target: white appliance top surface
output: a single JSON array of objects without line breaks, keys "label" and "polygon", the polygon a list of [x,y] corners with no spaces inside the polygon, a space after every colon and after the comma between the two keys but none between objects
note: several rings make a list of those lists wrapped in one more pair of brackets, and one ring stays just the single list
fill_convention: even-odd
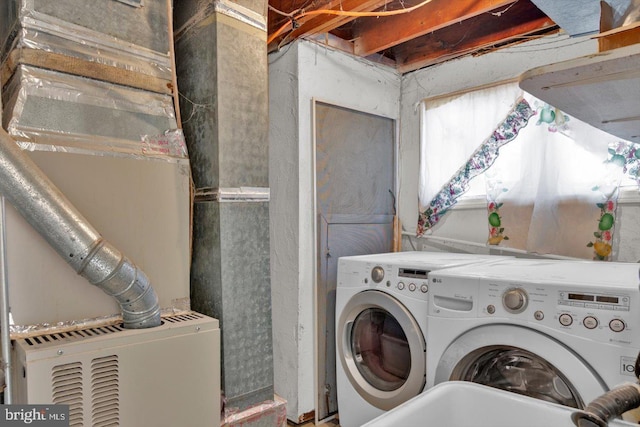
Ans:
[{"label": "white appliance top surface", "polygon": [[505,256],[481,255],[457,253],[437,252],[410,251],[408,252],[400,252],[376,254],[342,257],[341,259],[383,264],[392,264],[402,266],[411,266],[429,268],[438,267],[442,268],[480,262],[484,263],[507,259],[512,259],[512,257]]},{"label": "white appliance top surface", "polygon": [[[634,142],[640,141],[640,102],[640,43],[601,52],[596,54],[535,68],[520,75],[520,87],[531,94],[557,108],[593,126],[618,137]],[[569,7],[562,2],[562,7]]]},{"label": "white appliance top surface", "polygon": [[487,264],[478,264],[455,267],[438,272],[437,275],[441,277],[467,277],[514,281],[525,283],[543,283],[570,284],[588,287],[616,286],[638,290],[640,282],[639,274],[640,270],[640,264],[634,263],[587,261],[514,259],[499,260],[498,262]]}]

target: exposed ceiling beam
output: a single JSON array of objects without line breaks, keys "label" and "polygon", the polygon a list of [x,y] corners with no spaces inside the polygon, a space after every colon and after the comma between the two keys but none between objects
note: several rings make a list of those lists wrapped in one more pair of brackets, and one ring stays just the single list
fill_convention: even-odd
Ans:
[{"label": "exposed ceiling beam", "polygon": [[[374,62],[392,66],[403,73],[470,54],[479,54],[560,30],[556,24],[530,0],[433,0],[421,5],[423,0],[270,0],[268,27],[269,52],[302,37]],[[336,11],[381,13],[404,9],[412,8],[411,12],[382,17],[346,16]],[[327,9],[334,13],[323,13]]]},{"label": "exposed ceiling beam", "polygon": [[[295,20],[298,27],[292,31],[286,32],[271,43],[269,50],[273,50],[285,38],[293,40],[297,38],[315,34],[327,33],[357,18],[350,16],[339,16],[326,14],[303,16]],[[383,6],[388,0],[332,0],[332,1],[316,8],[305,10],[307,11],[328,9],[329,10],[340,10],[356,12],[371,12]]]},{"label": "exposed ceiling beam", "polygon": [[410,13],[378,18],[366,18],[358,21],[354,34],[354,51],[356,55],[365,56],[384,50],[404,42],[487,12],[504,7],[508,7],[518,0],[510,0],[434,0]]},{"label": "exposed ceiling beam", "polygon": [[[499,46],[507,42],[524,41],[527,34],[534,34],[547,33],[553,30],[557,31],[557,26],[552,20],[538,10],[534,10],[514,7],[510,19],[499,19],[501,17],[475,18],[457,26],[451,26],[437,32],[420,37],[396,47],[393,51],[399,72],[404,73],[460,56]],[[535,13],[539,16],[531,16]]]}]

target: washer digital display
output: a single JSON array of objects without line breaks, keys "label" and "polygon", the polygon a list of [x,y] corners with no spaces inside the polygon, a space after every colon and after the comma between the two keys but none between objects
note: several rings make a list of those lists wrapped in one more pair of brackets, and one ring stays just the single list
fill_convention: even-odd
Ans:
[{"label": "washer digital display", "polygon": [[620,295],[607,295],[592,293],[559,292],[558,305],[568,305],[576,307],[581,307],[596,308],[614,310],[629,310],[630,299],[628,296]]}]

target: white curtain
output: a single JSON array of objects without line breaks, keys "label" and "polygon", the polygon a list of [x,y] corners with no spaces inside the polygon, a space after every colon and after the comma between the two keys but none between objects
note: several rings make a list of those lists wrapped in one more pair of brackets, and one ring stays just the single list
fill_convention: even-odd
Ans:
[{"label": "white curtain", "polygon": [[526,94],[525,98],[535,108],[537,113],[526,128],[522,129],[515,141],[504,149],[502,154],[486,177],[488,210],[489,244],[522,249],[532,253],[553,254],[590,259],[608,260],[612,257],[618,189],[622,168],[611,162],[607,162],[609,145],[617,143],[618,139],[565,114]]},{"label": "white curtain", "polygon": [[[486,138],[511,110],[521,96],[534,112],[527,125],[521,128],[513,140],[500,148],[499,155],[481,177],[470,182],[468,193],[487,195],[487,208],[488,244],[522,249],[534,253],[551,253],[560,255],[607,260],[613,255],[617,193],[622,170],[620,162],[611,161],[613,154],[611,147],[629,147],[617,138],[588,125],[519,90],[518,85],[514,83],[443,99],[425,105],[421,151],[421,164],[419,192],[420,210],[422,216],[434,206],[434,201],[451,182],[462,179],[455,174],[463,164],[474,164],[472,157],[478,153],[478,146],[486,143]],[[418,229],[423,232],[424,222],[418,224]]]},{"label": "white curtain", "polygon": [[[422,133],[421,138],[419,192],[420,211],[424,211],[443,186],[469,158],[485,138],[489,136],[512,108],[515,100],[523,93],[516,83],[512,83],[466,93],[458,96],[440,98],[432,101],[425,101],[421,127]],[[480,182],[475,189],[472,182],[471,194],[484,194],[484,189]]]}]

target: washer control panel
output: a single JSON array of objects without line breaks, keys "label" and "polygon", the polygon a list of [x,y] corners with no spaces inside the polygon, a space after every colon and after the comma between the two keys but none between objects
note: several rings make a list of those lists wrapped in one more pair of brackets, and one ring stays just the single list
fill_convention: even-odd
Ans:
[{"label": "washer control panel", "polygon": [[[484,295],[479,295],[479,299],[490,298],[486,305],[491,307],[481,307],[482,313],[488,316],[500,315],[499,308],[503,309],[503,315],[521,319],[564,331],[569,333],[598,341],[632,345],[638,345],[640,338],[634,330],[634,326],[640,324],[640,296],[635,292],[607,290],[592,292],[577,291],[556,286],[537,286],[512,284],[508,286],[503,285],[489,285]],[[499,295],[502,305],[498,307],[491,295]]]},{"label": "washer control panel", "polygon": [[588,330],[607,329],[614,333],[619,333],[624,331],[628,328],[629,314],[631,307],[631,297],[625,294],[583,292],[562,291],[558,292],[558,308],[560,312],[558,316],[558,320],[561,325],[565,327],[570,327],[576,322]]},{"label": "washer control panel", "polygon": [[504,282],[480,282],[476,293],[472,292],[466,297],[468,301],[474,301],[473,309],[467,306],[465,315],[460,309],[456,314],[456,306],[451,300],[461,301],[464,296],[460,289],[452,291],[448,301],[444,301],[440,287],[433,289],[433,304],[443,301],[439,310],[432,310],[430,314],[458,317],[472,316],[510,319],[555,329],[596,341],[613,343],[621,345],[640,345],[640,336],[636,329],[640,323],[640,294],[638,290],[597,288],[597,290],[584,291],[561,285],[549,284],[534,285],[526,283]]},{"label": "washer control panel", "polygon": [[630,311],[630,298],[625,295],[621,295],[606,293],[576,292],[568,291],[559,291],[558,296],[558,304],[566,306],[619,311]]}]

